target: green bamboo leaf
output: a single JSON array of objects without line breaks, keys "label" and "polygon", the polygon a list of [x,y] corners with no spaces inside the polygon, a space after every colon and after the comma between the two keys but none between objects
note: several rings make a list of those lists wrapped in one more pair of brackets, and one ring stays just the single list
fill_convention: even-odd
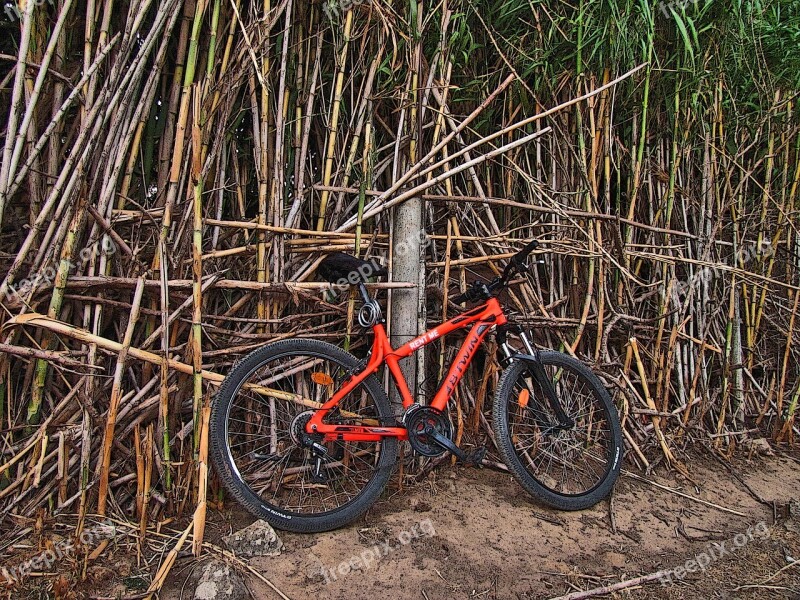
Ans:
[{"label": "green bamboo leaf", "polygon": [[690,59],[694,64],[695,56],[694,51],[689,33],[688,33],[686,25],[682,16],[676,12],[672,6],[670,6],[670,11],[673,17],[684,42],[684,50],[690,55]]}]

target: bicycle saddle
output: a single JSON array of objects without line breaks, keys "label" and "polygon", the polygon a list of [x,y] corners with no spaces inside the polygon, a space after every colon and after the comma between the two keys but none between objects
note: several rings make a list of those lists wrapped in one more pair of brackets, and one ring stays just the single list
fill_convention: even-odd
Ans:
[{"label": "bicycle saddle", "polygon": [[345,253],[337,252],[328,255],[318,266],[317,271],[322,278],[330,283],[344,283],[343,280],[350,284],[364,283],[371,277],[380,277],[388,275],[387,270],[375,259],[366,261]]}]

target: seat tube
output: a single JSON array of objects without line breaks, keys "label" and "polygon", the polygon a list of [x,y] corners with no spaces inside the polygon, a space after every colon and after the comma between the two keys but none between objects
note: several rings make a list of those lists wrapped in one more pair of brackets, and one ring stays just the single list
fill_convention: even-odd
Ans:
[{"label": "seat tube", "polygon": [[414,403],[414,399],[409,389],[400,367],[399,362],[396,356],[390,354],[386,354],[385,361],[395,382],[397,389],[400,394],[403,408],[406,409]]}]

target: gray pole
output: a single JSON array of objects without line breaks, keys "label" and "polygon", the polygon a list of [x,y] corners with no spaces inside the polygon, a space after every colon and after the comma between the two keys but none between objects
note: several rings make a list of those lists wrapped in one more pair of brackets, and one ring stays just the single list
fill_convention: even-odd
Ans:
[{"label": "gray pole", "polygon": [[[390,329],[392,346],[397,348],[421,334],[420,321],[424,324],[425,301],[424,288],[418,285],[424,282],[424,253],[423,202],[420,197],[409,199],[394,209],[392,260],[392,279],[396,282],[407,282],[418,284],[416,288],[396,289],[392,290]],[[416,398],[418,368],[422,368],[423,350],[416,355],[399,362],[412,394]],[[394,391],[391,400],[399,404],[400,399],[393,386],[389,387]]]},{"label": "gray pole", "polygon": [[[392,281],[418,284],[413,288],[392,290],[390,329],[392,345],[396,348],[415,338],[425,330],[425,270],[424,203],[421,197],[412,197],[395,208],[393,217],[392,270]],[[408,121],[404,120],[405,108],[401,114],[398,141],[405,124],[411,137],[408,149],[408,164],[414,164],[418,159],[418,145],[421,139],[420,130],[420,104],[419,83],[422,61],[422,41],[420,36],[415,42],[415,58],[411,64],[409,88],[411,102],[408,108]],[[424,351],[418,351],[416,355],[402,360],[400,365],[412,395],[416,401],[420,374],[424,374]],[[423,1],[419,0],[416,28],[419,32],[422,27]],[[390,386],[393,405],[401,402],[394,386]],[[398,164],[396,155],[395,169]]]}]

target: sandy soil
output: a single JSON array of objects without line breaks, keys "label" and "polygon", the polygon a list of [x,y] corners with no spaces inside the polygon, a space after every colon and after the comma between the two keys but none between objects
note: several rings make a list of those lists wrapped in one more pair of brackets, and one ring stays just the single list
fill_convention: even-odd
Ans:
[{"label": "sandy soil", "polygon": [[[286,549],[280,557],[251,559],[251,565],[290,598],[414,599],[455,598],[546,598],[609,584],[664,569],[693,566],[686,561],[709,563],[695,573],[679,573],[664,585],[658,581],[624,593],[627,597],[651,598],[774,597],[800,598],[800,567],[788,568],[762,587],[734,590],[737,586],[757,584],[788,564],[787,557],[800,558],[800,522],[782,520],[787,501],[800,499],[800,466],[793,457],[773,457],[734,461],[729,469],[706,455],[690,462],[693,484],[682,477],[651,475],[650,480],[690,495],[689,499],[631,477],[622,477],[612,499],[580,513],[556,512],[533,502],[509,476],[492,471],[458,468],[440,470],[412,488],[390,491],[361,522],[342,530],[318,535],[281,534]],[[253,520],[235,509],[216,516],[207,533],[215,539]],[[170,600],[191,597],[193,567],[177,572],[161,597]],[[261,581],[250,575],[248,584],[255,599],[278,597]],[[741,516],[698,502],[696,498],[746,515]]]},{"label": "sandy soil", "polygon": [[[286,547],[280,556],[250,559],[251,568],[293,600],[304,598],[370,600],[385,598],[432,600],[441,598],[532,599],[556,597],[579,590],[587,590],[678,566],[692,571],[677,571],[669,581],[655,581],[617,593],[616,598],[800,598],[800,564],[781,570],[800,556],[800,518],[787,518],[789,501],[800,499],[800,462],[795,455],[736,459],[727,466],[704,452],[687,460],[693,482],[662,469],[648,476],[648,482],[629,475],[620,479],[611,502],[605,501],[590,510],[574,513],[558,512],[537,504],[506,474],[484,469],[442,467],[423,481],[399,491],[396,482],[364,518],[350,527],[317,536],[279,533]],[[104,563],[88,567],[87,580],[79,584],[80,561],[59,564],[59,573],[29,579],[24,587],[6,591],[9,598],[35,598],[134,597],[146,589],[153,567],[137,560],[133,545],[117,545]],[[202,562],[185,555],[178,559],[159,598],[166,600],[191,599]],[[206,539],[219,544],[221,537],[252,522],[251,517],[236,505],[209,514]],[[250,572],[246,582],[254,599],[279,598],[266,583]],[[677,490],[687,497],[659,488],[655,483]],[[59,586],[67,592],[53,594]]]}]

